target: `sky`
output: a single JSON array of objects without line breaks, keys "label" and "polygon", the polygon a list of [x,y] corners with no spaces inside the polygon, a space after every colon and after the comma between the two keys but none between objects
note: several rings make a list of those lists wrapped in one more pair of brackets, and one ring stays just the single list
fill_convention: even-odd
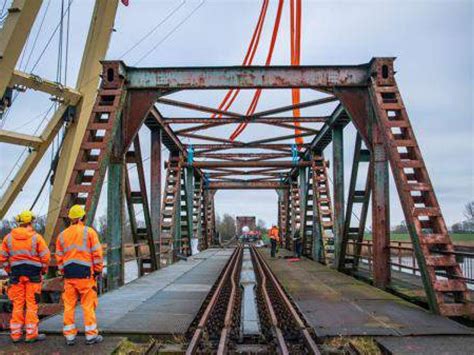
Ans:
[{"label": "sky", "polygon": [[[474,130],[473,65],[474,61],[473,2],[469,0],[421,1],[317,1],[303,0],[302,65],[362,64],[374,57],[395,56],[396,78],[448,226],[463,219],[463,206],[474,198]],[[130,66],[213,66],[241,64],[260,10],[261,1],[190,0],[176,1],[130,0],[130,6],[119,6],[107,59],[120,59]],[[57,78],[58,33],[52,34],[59,22],[61,0],[45,0],[18,68],[53,80]],[[220,214],[253,215],[269,224],[275,223],[277,216],[277,194],[273,191],[221,191],[216,194],[216,208]],[[0,123],[1,128],[31,134],[41,131],[51,114],[51,102],[46,95],[29,91],[18,95],[11,110]],[[74,0],[71,5],[70,27],[67,72],[67,85],[74,87],[93,6],[93,0]],[[48,152],[9,211],[7,217],[30,206],[37,194],[50,164],[52,152]],[[24,149],[11,145],[0,143],[0,193],[4,192],[25,154],[18,159]],[[272,64],[285,65],[289,64],[289,1],[286,1],[282,22]],[[175,98],[217,107],[224,93],[215,91],[178,93]],[[265,59],[277,2],[271,0],[268,17],[254,64],[262,64]],[[265,91],[258,110],[291,104],[289,91]],[[344,131],[346,192],[349,185],[355,130],[349,125]],[[393,179],[391,185],[391,225],[398,224],[403,218]],[[47,209],[47,186],[34,209],[38,215],[45,214]],[[233,111],[245,112],[251,92],[246,92],[233,107]],[[260,128],[244,132],[244,140],[262,137],[266,131]],[[334,106],[309,110],[303,114],[328,114]],[[182,111],[159,107],[167,114],[185,115]],[[208,131],[216,135],[228,134],[229,128]],[[303,91],[303,101],[315,97],[314,93]],[[100,201],[99,214],[104,214],[105,202]],[[144,143],[143,156],[149,156],[149,147]],[[142,142],[146,142],[148,132],[141,130]],[[326,159],[331,159],[331,145],[325,152]],[[156,26],[156,31],[145,37]],[[149,161],[144,165],[148,172]]]}]

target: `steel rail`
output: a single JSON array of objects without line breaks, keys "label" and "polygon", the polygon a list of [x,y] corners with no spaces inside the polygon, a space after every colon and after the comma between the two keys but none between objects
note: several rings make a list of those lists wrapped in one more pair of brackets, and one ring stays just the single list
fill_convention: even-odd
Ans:
[{"label": "steel rail", "polygon": [[260,266],[265,272],[262,272],[262,276],[266,272],[268,275],[278,294],[298,326],[301,333],[308,349],[314,354],[320,354],[319,350],[315,342],[311,336],[304,322],[301,318],[293,305],[279,283],[267,264],[262,257],[254,247],[252,247],[255,256]]},{"label": "steel rail", "polygon": [[226,266],[226,268],[217,286],[211,299],[204,312],[194,333],[190,343],[186,351],[186,355],[191,355],[196,353],[198,345],[203,333],[203,331],[209,319],[211,313],[216,305],[223,288],[225,282],[228,278],[230,271],[238,259],[241,250],[239,246],[234,252],[229,262]]},{"label": "steel rail", "polygon": [[264,271],[260,261],[258,258],[257,253],[253,246],[251,249],[256,265],[256,269],[261,278],[260,286],[262,291],[267,310],[270,316],[272,327],[276,336],[276,340],[280,350],[280,353],[284,355],[289,354],[289,351],[286,343],[281,329],[278,324],[278,320],[267,290],[267,279]]},{"label": "steel rail", "polygon": [[234,309],[235,301],[237,293],[237,287],[236,278],[240,263],[242,262],[242,252],[239,252],[239,255],[237,261],[234,265],[231,277],[231,292],[228,304],[227,306],[223,329],[222,329],[218,347],[217,354],[222,355],[227,353],[228,337],[230,333],[232,326],[232,317]]}]

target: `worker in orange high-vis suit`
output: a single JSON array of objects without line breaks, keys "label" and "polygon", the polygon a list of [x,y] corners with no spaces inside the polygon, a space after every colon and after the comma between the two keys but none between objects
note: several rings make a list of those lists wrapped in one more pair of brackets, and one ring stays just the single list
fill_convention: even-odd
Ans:
[{"label": "worker in orange high-vis suit", "polygon": [[276,252],[277,244],[279,241],[280,240],[279,235],[279,231],[277,226],[275,225],[273,225],[271,229],[269,231],[269,236],[271,244],[271,256],[273,259],[276,255]]},{"label": "worker in orange high-vis suit", "polygon": [[50,252],[45,241],[41,235],[34,231],[32,224],[35,218],[34,214],[29,210],[21,212],[16,218],[16,222],[20,225],[15,228],[7,235],[3,239],[0,251],[0,267],[3,267],[9,276],[8,296],[13,305],[13,309],[10,324],[11,340],[16,343],[22,340],[23,327],[25,326],[26,330],[25,342],[33,342],[43,340],[46,338],[44,334],[38,334],[38,304],[40,300],[42,281],[42,274],[46,273],[50,259]]},{"label": "worker in orange high-vis suit", "polygon": [[93,228],[85,226],[83,222],[85,212],[81,205],[73,205],[69,211],[70,226],[57,236],[55,255],[59,272],[64,278],[64,291],[62,296],[64,304],[64,323],[63,332],[67,345],[74,345],[77,332],[75,324],[75,307],[79,296],[84,319],[86,342],[89,345],[102,342],[103,338],[98,330],[95,311],[98,303],[96,279],[101,276],[103,265],[103,254],[102,247],[97,234]]}]

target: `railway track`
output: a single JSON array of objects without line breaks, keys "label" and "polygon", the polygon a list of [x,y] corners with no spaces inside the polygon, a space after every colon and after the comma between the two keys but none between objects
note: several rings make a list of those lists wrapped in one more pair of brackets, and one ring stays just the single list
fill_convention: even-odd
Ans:
[{"label": "railway track", "polygon": [[[230,353],[240,353],[319,354],[314,335],[285,292],[263,258],[255,247],[238,245],[209,296],[198,315],[188,334],[189,342],[186,354],[209,353],[225,354]],[[251,288],[244,292],[245,287]]]}]

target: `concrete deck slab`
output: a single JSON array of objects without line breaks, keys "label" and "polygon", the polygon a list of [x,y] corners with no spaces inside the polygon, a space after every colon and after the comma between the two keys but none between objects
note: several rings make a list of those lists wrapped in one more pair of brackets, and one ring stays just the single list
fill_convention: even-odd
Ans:
[{"label": "concrete deck slab", "polygon": [[472,354],[474,353],[474,336],[416,336],[414,337],[378,337],[374,339],[379,343],[379,345],[390,354],[398,355],[405,354],[430,355],[435,354],[451,355]]},{"label": "concrete deck slab", "polygon": [[[190,258],[186,261],[181,261],[131,282],[114,291],[105,294],[100,297],[97,312],[98,324],[101,332],[105,334],[142,334],[159,335],[184,334],[197,314],[202,304],[232,253],[230,249],[210,249]],[[63,332],[62,314],[58,314],[42,321],[40,325],[41,331],[54,334]],[[84,329],[81,310],[77,308],[76,313],[76,325],[80,330]]]},{"label": "concrete deck slab", "polygon": [[85,344],[85,338],[79,335],[75,346],[67,346],[62,335],[49,335],[46,340],[38,343],[29,344],[25,343],[12,344],[8,335],[0,335],[0,355],[8,354],[37,355],[48,355],[52,354],[63,355],[81,355],[89,353],[90,354],[112,354],[119,346],[125,338],[119,337],[106,337],[102,343],[91,346]]},{"label": "concrete deck slab", "polygon": [[448,335],[474,335],[474,331],[450,319],[434,315],[422,308],[405,301],[394,295],[371,286],[350,276],[338,272],[316,262],[306,259],[296,262],[291,262],[283,257],[291,254],[285,250],[280,250],[279,257],[275,259],[270,258],[269,250],[261,249],[262,254],[281,283],[293,299],[309,323],[320,337],[335,336],[382,336],[433,335],[443,334]]}]

